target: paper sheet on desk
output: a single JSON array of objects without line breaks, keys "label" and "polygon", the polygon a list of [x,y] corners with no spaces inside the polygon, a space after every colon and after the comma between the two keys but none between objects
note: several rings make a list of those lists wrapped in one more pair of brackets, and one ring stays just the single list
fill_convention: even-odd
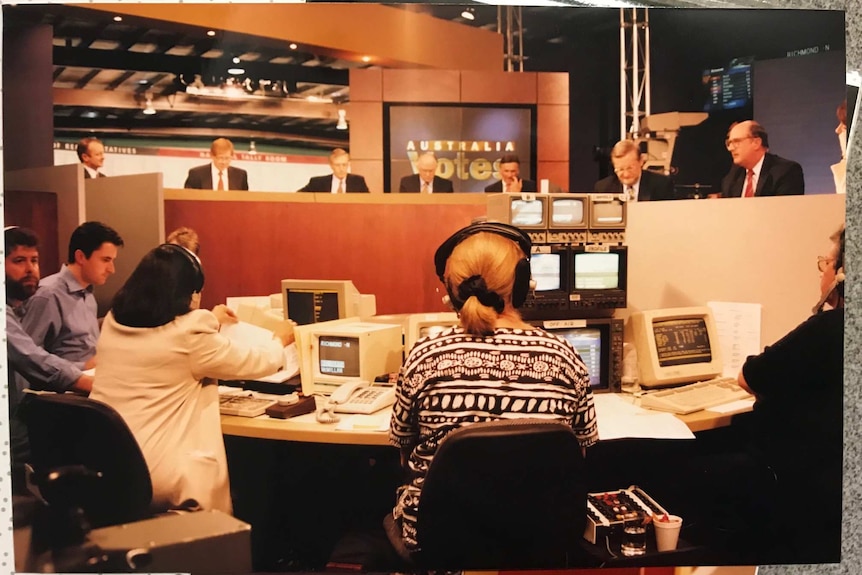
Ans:
[{"label": "paper sheet on desk", "polygon": [[[240,321],[234,324],[228,324],[221,327],[221,333],[232,340],[254,345],[264,345],[273,339],[273,331]],[[256,380],[272,383],[282,383],[299,373],[299,359],[296,344],[292,343],[284,348],[284,369],[270,375],[256,379]]]},{"label": "paper sheet on desk", "polygon": [[336,430],[347,431],[372,431],[385,432],[389,430],[391,414],[388,410],[383,413],[379,413],[368,415],[359,414],[346,416],[342,415],[340,420],[336,426]]},{"label": "paper sheet on desk", "polygon": [[685,423],[672,414],[647,410],[635,405],[615,394],[593,394],[600,440],[606,440],[628,438],[679,439],[694,439],[694,435]]},{"label": "paper sheet on desk", "polygon": [[711,301],[706,303],[712,310],[719,336],[722,354],[723,368],[722,376],[727,377],[736,377],[748,356],[759,354],[761,350],[760,340],[761,326],[761,304],[751,303],[725,302]]}]

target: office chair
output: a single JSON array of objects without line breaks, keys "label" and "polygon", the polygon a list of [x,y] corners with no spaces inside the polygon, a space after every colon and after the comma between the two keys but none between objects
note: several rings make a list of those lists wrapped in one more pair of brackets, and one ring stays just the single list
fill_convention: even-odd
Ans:
[{"label": "office chair", "polygon": [[580,546],[586,520],[586,488],[585,464],[578,441],[571,427],[565,423],[531,419],[477,423],[454,431],[442,443],[432,462],[425,480],[418,512],[417,535],[422,550],[411,558],[418,566],[434,569],[556,568],[584,564],[587,559]]},{"label": "office chair", "polygon": [[80,510],[86,522],[86,528],[95,528],[135,521],[151,516],[152,485],[147,464],[135,438],[120,415],[111,407],[101,402],[73,394],[29,394],[21,406],[22,415],[28,429],[34,482],[43,498],[49,506],[59,509]]}]

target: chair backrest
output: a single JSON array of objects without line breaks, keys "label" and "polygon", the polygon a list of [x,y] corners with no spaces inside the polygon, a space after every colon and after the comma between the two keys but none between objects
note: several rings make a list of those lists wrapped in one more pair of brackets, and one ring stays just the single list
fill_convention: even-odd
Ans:
[{"label": "chair backrest", "polygon": [[[31,461],[38,483],[45,483],[52,471],[64,467],[83,466],[89,471],[102,474],[95,482],[73,482],[72,490],[77,492],[42,490],[42,495],[50,505],[79,504],[93,528],[138,520],[150,516],[149,508],[152,498],[152,486],[148,468],[140,447],[123,419],[113,408],[99,401],[72,394],[40,394],[30,396],[22,404],[22,414],[27,426],[31,452]],[[51,498],[63,500],[51,502]]]},{"label": "chair backrest", "polygon": [[421,550],[417,560],[426,567],[452,569],[548,568],[565,566],[571,553],[577,554],[585,526],[587,486],[585,463],[574,431],[566,423],[532,419],[476,423],[454,431],[443,441],[433,459],[424,483],[417,517],[417,537]]}]

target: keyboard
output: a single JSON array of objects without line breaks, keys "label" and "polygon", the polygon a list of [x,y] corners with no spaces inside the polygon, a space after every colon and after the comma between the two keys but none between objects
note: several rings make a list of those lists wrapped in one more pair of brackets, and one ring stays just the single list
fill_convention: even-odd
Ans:
[{"label": "keyboard", "polygon": [[740,387],[735,378],[728,377],[704,381],[669,389],[647,393],[641,396],[640,405],[645,408],[682,415],[706,409],[734,401],[753,397]]}]

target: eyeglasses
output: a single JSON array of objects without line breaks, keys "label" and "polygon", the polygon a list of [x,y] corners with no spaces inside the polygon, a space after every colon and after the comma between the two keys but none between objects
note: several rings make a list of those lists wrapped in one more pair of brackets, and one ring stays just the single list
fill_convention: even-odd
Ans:
[{"label": "eyeglasses", "polygon": [[739,145],[743,141],[753,139],[753,136],[748,136],[748,137],[729,139],[725,141],[726,148],[729,149],[733,148]]},{"label": "eyeglasses", "polygon": [[636,165],[637,166],[623,166],[614,168],[614,172],[618,174],[623,173],[628,173],[635,172],[641,167]]},{"label": "eyeglasses", "polygon": [[817,265],[818,269],[821,273],[825,272],[829,269],[831,264],[834,264],[836,258],[827,256],[817,256]]}]

